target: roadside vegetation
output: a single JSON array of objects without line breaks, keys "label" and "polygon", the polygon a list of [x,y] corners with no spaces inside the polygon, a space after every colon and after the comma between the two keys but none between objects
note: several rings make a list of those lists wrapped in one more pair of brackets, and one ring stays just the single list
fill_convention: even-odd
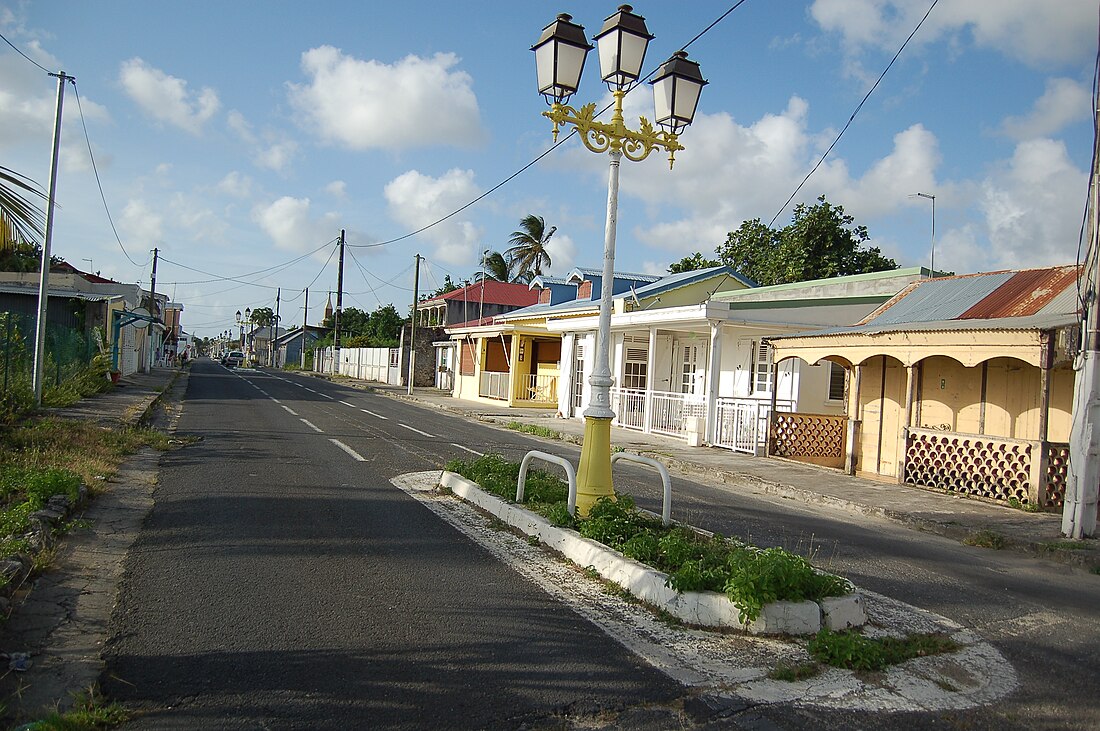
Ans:
[{"label": "roadside vegetation", "polygon": [[[583,535],[667,574],[669,587],[679,591],[713,591],[722,593],[741,608],[741,621],[754,621],[769,602],[815,600],[852,593],[854,586],[841,577],[817,571],[806,558],[779,548],[760,549],[738,539],[704,535],[686,526],[663,526],[659,519],[637,509],[632,498],[624,493],[615,500],[600,499],[586,518],[573,518],[567,510],[567,485],[559,478],[540,470],[530,470],[525,485],[526,507],[559,526],[573,528]],[[514,500],[520,466],[497,455],[490,454],[475,460],[454,460],[445,468],[477,483],[488,492],[507,500]]]},{"label": "roadside vegetation", "polygon": [[18,728],[27,731],[95,731],[112,728],[130,720],[131,715],[129,711],[119,704],[106,701],[97,689],[93,688],[90,692],[78,694],[71,710],[65,712],[57,711],[51,713],[43,719],[26,724]]}]

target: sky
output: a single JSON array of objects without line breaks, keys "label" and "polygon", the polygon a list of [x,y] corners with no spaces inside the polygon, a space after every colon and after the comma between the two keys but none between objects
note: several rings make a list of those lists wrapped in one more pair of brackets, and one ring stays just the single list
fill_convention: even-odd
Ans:
[{"label": "sky", "polygon": [[[320,322],[328,292],[337,290],[336,238],[346,229],[344,306],[371,311],[388,303],[407,313],[413,299],[415,254],[421,254],[420,292],[472,277],[485,250],[503,251],[523,216],[536,214],[558,229],[549,243],[553,276],[577,267],[601,268],[607,198],[608,156],[589,152],[574,138],[530,165],[553,145],[530,47],[559,12],[569,12],[592,38],[615,3],[480,0],[477,4],[415,0],[393,3],[346,1],[0,0],[0,33],[31,61],[0,41],[0,164],[48,185],[58,81],[42,68],[76,77],[65,89],[53,251],[76,267],[149,288],[153,248],[159,249],[156,289],[184,305],[183,329],[206,338],[235,328],[235,311],[279,305],[283,325]],[[788,225],[793,205],[825,197],[867,228],[873,244],[902,266],[929,266],[934,248],[935,268],[958,273],[1067,264],[1076,261],[1093,148],[1092,91],[1099,10],[1097,0],[939,0],[816,172],[785,206],[932,5],[930,0],[687,0],[634,5],[653,35],[644,66],[647,73],[684,46],[708,81],[672,171],[663,153],[621,165],[616,270],[657,274],[697,250],[709,257],[745,219]],[[573,104],[610,101],[593,51]],[[628,125],[653,114],[651,90],[644,84],[626,96]]]}]

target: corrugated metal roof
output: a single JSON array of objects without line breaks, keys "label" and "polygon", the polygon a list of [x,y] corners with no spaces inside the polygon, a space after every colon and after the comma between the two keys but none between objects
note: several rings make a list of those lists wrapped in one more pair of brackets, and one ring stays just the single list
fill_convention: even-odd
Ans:
[{"label": "corrugated metal roof", "polygon": [[1037,313],[1070,285],[1075,285],[1078,271],[1077,266],[1065,266],[1015,272],[1011,278],[987,296],[960,315],[958,319],[985,319],[1029,316]]},{"label": "corrugated metal roof", "polygon": [[955,320],[1011,278],[1012,272],[995,273],[923,280],[907,292],[903,291],[893,302],[886,305],[884,311],[870,322],[879,326],[909,322]]},{"label": "corrugated metal roof", "polygon": [[[49,289],[48,298],[69,299],[78,299],[93,302],[101,302],[119,295],[86,292],[66,289]],[[2,284],[0,288],[0,293],[11,294],[19,294],[37,297],[39,293],[38,287],[26,287],[18,285]]]}]

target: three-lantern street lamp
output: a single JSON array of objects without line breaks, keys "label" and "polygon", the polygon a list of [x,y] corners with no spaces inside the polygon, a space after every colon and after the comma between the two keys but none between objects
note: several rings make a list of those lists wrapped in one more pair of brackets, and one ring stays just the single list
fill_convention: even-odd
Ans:
[{"label": "three-lantern street lamp", "polygon": [[585,516],[599,498],[612,495],[610,427],[615,414],[610,407],[611,374],[609,356],[620,160],[642,161],[658,147],[668,153],[671,170],[676,152],[685,148],[679,143],[679,133],[692,122],[704,81],[697,63],[688,59],[685,51],[678,51],[659,68],[653,80],[656,128],[645,118],[640,116],[638,131],[627,128],[623,116],[623,98],[639,82],[648,42],[655,37],[647,31],[644,18],[633,13],[633,7],[624,4],[608,18],[595,36],[602,76],[614,98],[611,121],[598,122],[595,103],[586,104],[577,109],[566,103],[578,89],[587,53],[593,48],[586,38],[583,26],[573,23],[571,15],[561,14],[545,28],[533,48],[536,59],[538,89],[551,107],[542,114],[552,121],[555,142],[561,125],[572,125],[589,151],[609,154],[609,180],[603,268],[595,365],[588,382],[591,386],[590,406],[584,411],[585,427],[581,458],[577,475],[577,509]]}]

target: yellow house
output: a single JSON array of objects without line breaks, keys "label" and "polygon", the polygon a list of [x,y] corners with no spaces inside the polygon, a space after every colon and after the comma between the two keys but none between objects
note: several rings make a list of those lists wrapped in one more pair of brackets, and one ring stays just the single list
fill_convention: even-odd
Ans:
[{"label": "yellow house", "polygon": [[845,416],[829,420],[812,414],[777,414],[771,430],[770,454],[842,467],[853,474],[1021,505],[1059,507],[1063,504],[1074,385],[1073,361],[1079,336],[1077,292],[1078,265],[986,273],[923,280],[906,288],[855,326],[771,338],[775,362],[798,358],[810,365],[829,360],[849,370]]}]

